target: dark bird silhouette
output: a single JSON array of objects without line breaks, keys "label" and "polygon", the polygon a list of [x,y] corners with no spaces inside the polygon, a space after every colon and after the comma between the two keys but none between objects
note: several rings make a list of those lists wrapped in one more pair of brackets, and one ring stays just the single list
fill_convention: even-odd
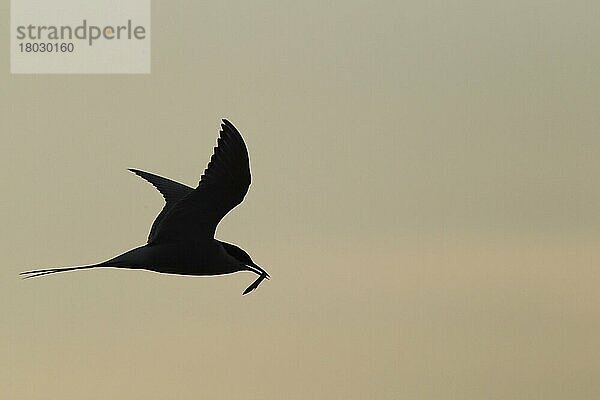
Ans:
[{"label": "dark bird silhouette", "polygon": [[253,262],[247,252],[235,245],[214,239],[216,228],[221,219],[244,199],[251,182],[251,175],[247,148],[239,131],[228,121],[224,119],[214,152],[196,188],[191,187],[154,174],[135,169],[129,170],[151,183],[165,198],[165,205],[154,221],[146,245],[133,249],[100,264],[62,268],[41,269],[21,273],[25,279],[61,272],[104,267],[135,269],[143,269],[163,273],[187,275],[218,275],[244,271],[254,272],[259,276],[243,293],[244,295],[256,289],[264,279],[269,279],[269,274],[262,268]]}]

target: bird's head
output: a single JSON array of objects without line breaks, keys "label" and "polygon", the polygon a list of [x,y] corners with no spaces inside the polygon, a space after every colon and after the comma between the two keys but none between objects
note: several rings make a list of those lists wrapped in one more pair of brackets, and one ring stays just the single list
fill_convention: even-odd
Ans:
[{"label": "bird's head", "polygon": [[261,267],[254,263],[250,256],[246,251],[235,245],[225,242],[219,241],[224,248],[227,253],[234,258],[244,265],[250,267],[255,273],[267,275],[266,276],[267,279],[271,276]]}]

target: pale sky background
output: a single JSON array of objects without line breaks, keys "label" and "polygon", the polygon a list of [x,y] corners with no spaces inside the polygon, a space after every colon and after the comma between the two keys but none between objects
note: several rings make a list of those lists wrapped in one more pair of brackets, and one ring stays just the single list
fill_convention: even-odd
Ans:
[{"label": "pale sky background", "polygon": [[[600,1],[416,1],[358,2],[286,1],[154,2],[152,12],[152,75],[9,75],[9,1],[1,0],[0,73],[0,173],[3,188],[0,287],[0,399],[52,399],[591,399],[600,397],[600,156]],[[244,273],[214,278],[193,278],[109,269],[63,274],[22,282],[17,272],[33,268],[95,263],[143,243],[163,200],[150,185],[125,170],[133,166],[195,185],[210,156],[221,117],[227,117],[242,131],[250,151],[254,181],[245,202],[221,223],[217,236],[245,248],[273,277],[248,297],[240,294],[255,277]]]}]

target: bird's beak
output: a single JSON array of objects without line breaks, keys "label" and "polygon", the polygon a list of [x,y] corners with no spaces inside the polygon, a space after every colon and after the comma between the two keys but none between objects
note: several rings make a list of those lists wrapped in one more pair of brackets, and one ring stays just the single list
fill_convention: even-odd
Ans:
[{"label": "bird's beak", "polygon": [[261,267],[258,265],[254,263],[251,263],[251,266],[255,268],[260,271],[262,275],[264,275],[266,279],[270,279],[270,275]]}]

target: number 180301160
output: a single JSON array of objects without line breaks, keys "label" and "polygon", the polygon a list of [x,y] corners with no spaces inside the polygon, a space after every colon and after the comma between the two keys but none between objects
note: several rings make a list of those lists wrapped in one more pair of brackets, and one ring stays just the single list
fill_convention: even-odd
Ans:
[{"label": "number 180301160", "polygon": [[19,48],[21,52],[30,53],[45,53],[70,53],[74,51],[74,43],[44,43],[46,42],[39,43],[35,42],[33,43],[19,43]]}]

